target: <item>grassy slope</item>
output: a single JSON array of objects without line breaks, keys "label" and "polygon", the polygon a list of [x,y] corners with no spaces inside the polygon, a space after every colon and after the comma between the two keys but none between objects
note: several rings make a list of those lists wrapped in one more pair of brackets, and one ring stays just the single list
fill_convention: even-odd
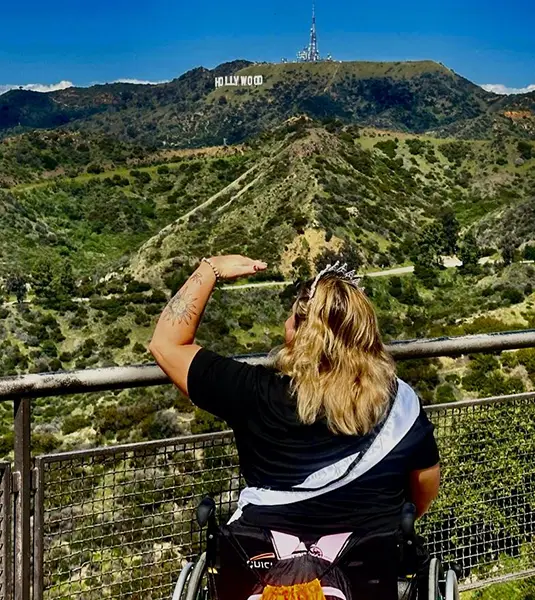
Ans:
[{"label": "grassy slope", "polygon": [[[202,254],[244,249],[263,254],[288,277],[292,260],[301,255],[312,267],[318,251],[310,246],[310,229],[322,231],[323,239],[334,237],[333,247],[339,247],[345,242],[358,247],[366,269],[382,265],[390,251],[405,238],[408,232],[429,220],[443,207],[452,205],[462,226],[468,227],[485,215],[515,205],[528,195],[533,179],[534,160],[528,161],[519,168],[513,164],[518,155],[512,142],[507,142],[502,150],[485,141],[462,142],[363,129],[360,135],[327,131],[311,126],[299,130],[298,122],[291,122],[277,135],[264,141],[258,158],[240,182],[234,182],[197,212],[168,226],[145,244],[134,261],[135,276],[156,281],[166,269],[192,261]],[[394,154],[390,156],[381,149],[385,143],[395,144]],[[273,243],[266,243],[266,232]],[[504,164],[495,164],[499,157]]]}]

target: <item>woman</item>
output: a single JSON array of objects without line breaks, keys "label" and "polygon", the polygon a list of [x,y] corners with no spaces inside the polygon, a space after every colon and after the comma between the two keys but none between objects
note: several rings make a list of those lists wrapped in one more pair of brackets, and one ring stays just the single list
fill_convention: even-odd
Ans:
[{"label": "woman", "polygon": [[418,517],[425,513],[438,492],[440,475],[438,453],[431,425],[409,385],[396,378],[394,364],[382,345],[374,309],[353,274],[338,266],[323,270],[314,281],[304,285],[285,324],[285,344],[276,359],[276,369],[250,365],[220,356],[194,344],[196,330],[216,281],[251,275],[268,267],[265,263],[240,256],[219,256],[204,260],[162,313],[149,346],[154,357],[173,382],[198,406],[225,420],[234,429],[241,469],[248,486],[241,494],[236,519],[245,526],[262,527],[293,535],[308,533],[327,535],[350,531],[365,533],[390,531],[398,527],[402,505],[409,499],[416,505]]}]

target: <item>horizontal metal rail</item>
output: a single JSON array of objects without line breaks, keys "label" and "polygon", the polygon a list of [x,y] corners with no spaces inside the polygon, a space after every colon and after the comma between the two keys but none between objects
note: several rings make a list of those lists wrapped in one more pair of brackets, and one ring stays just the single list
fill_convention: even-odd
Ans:
[{"label": "horizontal metal rail", "polygon": [[[155,386],[169,383],[168,376],[154,364],[104,368],[52,373],[30,374],[0,379],[0,400],[11,400],[17,398],[33,398],[108,390]],[[387,345],[387,349],[396,360],[418,359],[445,356],[454,356],[482,352],[496,352],[531,347],[535,347],[535,330],[530,330],[466,336],[452,338],[439,338],[424,340],[397,341]],[[270,364],[269,354],[237,357],[238,359],[255,364]]]}]

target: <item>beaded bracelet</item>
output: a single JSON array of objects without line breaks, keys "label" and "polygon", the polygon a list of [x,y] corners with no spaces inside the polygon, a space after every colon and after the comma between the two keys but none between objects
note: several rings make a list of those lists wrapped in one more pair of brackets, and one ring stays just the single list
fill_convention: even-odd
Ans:
[{"label": "beaded bracelet", "polygon": [[204,256],[201,260],[201,262],[204,262],[208,264],[212,269],[216,277],[216,280],[219,280],[221,276],[220,272],[218,270],[213,264],[211,260],[205,257]]}]

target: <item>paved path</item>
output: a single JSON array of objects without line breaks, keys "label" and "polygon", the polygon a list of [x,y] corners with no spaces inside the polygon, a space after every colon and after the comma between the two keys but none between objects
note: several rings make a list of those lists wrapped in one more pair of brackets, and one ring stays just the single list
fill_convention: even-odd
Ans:
[{"label": "paved path", "polygon": [[[220,286],[222,290],[236,291],[240,290],[256,288],[285,287],[294,283],[293,281],[268,281],[264,282],[250,283],[242,284],[228,285]],[[366,273],[364,275],[368,277],[379,277],[400,275],[412,273],[415,270],[413,265]],[[462,263],[457,257],[445,257],[443,262],[446,268],[461,267]],[[479,260],[480,265],[490,262],[496,262],[488,257],[484,257]],[[89,302],[91,298],[73,298],[73,302]],[[535,262],[531,260],[523,260],[518,263],[525,264],[530,264]],[[102,298],[108,299],[121,295],[119,294],[111,294]],[[9,301],[4,305],[12,305],[17,304],[17,301]],[[31,302],[25,302],[25,304],[31,304]]]},{"label": "paved path", "polygon": [[[271,287],[282,287],[293,284],[293,281],[274,281],[272,282],[265,282],[241,284],[221,286],[223,290],[238,290],[254,288]],[[414,272],[414,265],[407,266],[365,273],[362,275],[369,277],[382,277],[408,274]],[[457,257],[444,257],[443,263],[446,268],[451,268],[460,267],[462,263]],[[490,262],[495,262],[489,257],[482,257],[478,263],[483,264]],[[534,262],[532,261],[519,261],[525,263]]]}]

